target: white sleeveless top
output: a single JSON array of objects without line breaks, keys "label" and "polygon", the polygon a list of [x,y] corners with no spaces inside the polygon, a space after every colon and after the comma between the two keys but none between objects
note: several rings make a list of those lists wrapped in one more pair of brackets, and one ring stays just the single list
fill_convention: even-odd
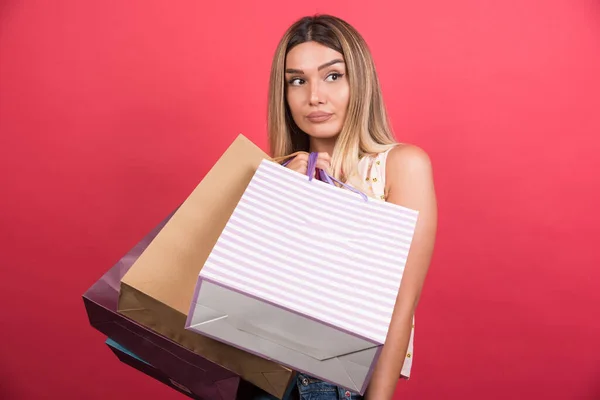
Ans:
[{"label": "white sleeveless top", "polygon": [[[385,201],[385,182],[386,160],[391,149],[374,156],[365,156],[359,161],[358,168],[359,175],[362,179],[368,196],[375,198],[379,200]],[[414,326],[414,318],[407,352],[401,372],[403,378],[409,378],[412,365],[413,351]]]}]

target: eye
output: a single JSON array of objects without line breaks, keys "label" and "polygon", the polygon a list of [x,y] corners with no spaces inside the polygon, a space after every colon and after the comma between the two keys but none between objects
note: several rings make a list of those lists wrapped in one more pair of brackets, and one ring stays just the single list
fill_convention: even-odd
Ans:
[{"label": "eye", "polygon": [[299,86],[305,83],[305,81],[303,79],[299,78],[293,78],[288,81],[289,84],[293,86]]},{"label": "eye", "polygon": [[335,81],[339,79],[344,75],[340,73],[331,73],[326,77],[326,81],[333,82],[331,81]]}]

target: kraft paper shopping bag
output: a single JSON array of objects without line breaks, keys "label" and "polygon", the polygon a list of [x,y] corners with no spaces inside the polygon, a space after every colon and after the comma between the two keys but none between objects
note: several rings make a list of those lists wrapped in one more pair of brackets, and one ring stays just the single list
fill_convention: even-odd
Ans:
[{"label": "kraft paper shopping bag", "polygon": [[269,156],[241,134],[229,147],[122,279],[118,312],[165,336],[211,361],[235,373],[244,379],[278,398],[282,399],[294,375],[291,369],[269,359],[237,348],[184,328],[198,275],[218,238],[259,165]]}]

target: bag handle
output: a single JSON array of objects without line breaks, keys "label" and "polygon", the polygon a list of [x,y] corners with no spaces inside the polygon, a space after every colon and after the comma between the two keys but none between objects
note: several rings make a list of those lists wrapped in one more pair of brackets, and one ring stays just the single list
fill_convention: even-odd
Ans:
[{"label": "bag handle", "polygon": [[[307,170],[307,174],[310,182],[315,176],[317,172],[319,175],[319,179],[324,182],[334,186],[336,182],[343,187],[347,189],[360,195],[366,201],[368,201],[368,196],[364,193],[351,186],[346,184],[342,182],[330,175],[325,171],[321,169],[316,169],[316,164],[318,157],[318,152],[310,152],[309,157]],[[272,160],[278,162],[284,161],[282,165],[286,166],[299,154],[304,152],[297,152],[287,156],[279,157]]]},{"label": "bag handle", "polygon": [[286,156],[275,157],[270,159],[271,161],[282,164],[284,166],[285,166],[294,158],[298,155],[303,153],[307,155],[307,152],[302,151],[298,151],[293,153]]}]

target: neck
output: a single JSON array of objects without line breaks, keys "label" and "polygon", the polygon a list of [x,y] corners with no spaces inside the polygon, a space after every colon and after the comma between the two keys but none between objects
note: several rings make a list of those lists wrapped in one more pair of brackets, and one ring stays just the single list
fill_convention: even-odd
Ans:
[{"label": "neck", "polygon": [[327,153],[331,156],[333,152],[337,139],[337,137],[329,138],[316,138],[310,137],[310,152]]}]

